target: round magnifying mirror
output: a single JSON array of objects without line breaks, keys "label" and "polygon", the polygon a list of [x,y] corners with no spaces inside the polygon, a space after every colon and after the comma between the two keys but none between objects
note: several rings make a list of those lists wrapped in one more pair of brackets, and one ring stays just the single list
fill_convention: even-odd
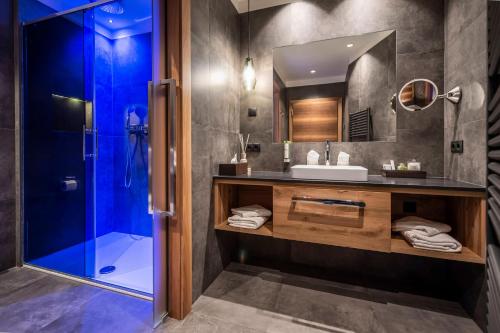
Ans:
[{"label": "round magnifying mirror", "polygon": [[405,110],[410,111],[419,111],[424,110],[432,106],[438,97],[438,89],[437,85],[433,82],[427,79],[414,79],[403,86],[399,94],[398,98],[401,105]]}]

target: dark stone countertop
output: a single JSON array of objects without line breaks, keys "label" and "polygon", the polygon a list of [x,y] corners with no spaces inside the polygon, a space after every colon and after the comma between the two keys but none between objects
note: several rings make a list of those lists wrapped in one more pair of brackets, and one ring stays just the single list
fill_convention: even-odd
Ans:
[{"label": "dark stone countertop", "polygon": [[250,180],[262,180],[287,183],[287,182],[300,183],[343,185],[383,186],[389,187],[412,188],[437,189],[458,190],[462,191],[485,192],[486,187],[469,183],[451,180],[443,178],[428,178],[424,179],[408,178],[389,178],[378,175],[368,175],[368,182],[344,181],[316,180],[306,179],[292,178],[290,173],[277,172],[271,171],[252,171],[251,175],[227,176],[215,175],[213,179],[227,179]]}]

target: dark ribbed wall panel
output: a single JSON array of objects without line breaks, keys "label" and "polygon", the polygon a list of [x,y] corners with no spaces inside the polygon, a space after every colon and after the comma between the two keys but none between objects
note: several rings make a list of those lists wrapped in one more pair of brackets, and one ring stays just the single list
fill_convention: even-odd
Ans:
[{"label": "dark ribbed wall panel", "polygon": [[500,2],[496,1],[489,1],[488,14],[488,61],[489,87],[490,99],[488,103],[488,186],[488,191],[489,196],[488,203],[488,233],[487,282],[488,291],[487,316],[487,332],[500,332],[500,249],[499,245],[500,237],[500,36]]}]

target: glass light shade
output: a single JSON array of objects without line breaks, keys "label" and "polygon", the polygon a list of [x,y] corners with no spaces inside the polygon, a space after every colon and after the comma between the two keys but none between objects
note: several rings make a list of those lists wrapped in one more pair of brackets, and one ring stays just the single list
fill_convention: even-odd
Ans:
[{"label": "glass light shade", "polygon": [[245,60],[245,64],[243,72],[243,82],[246,90],[249,91],[254,90],[256,85],[256,75],[254,66],[253,59],[249,57],[248,56]]}]

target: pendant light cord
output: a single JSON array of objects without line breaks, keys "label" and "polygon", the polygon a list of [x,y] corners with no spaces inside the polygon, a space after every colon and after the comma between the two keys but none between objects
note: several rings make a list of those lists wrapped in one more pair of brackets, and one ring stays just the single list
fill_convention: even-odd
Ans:
[{"label": "pendant light cord", "polygon": [[250,57],[250,0],[247,0],[247,13],[248,31],[248,51],[247,49],[248,53],[247,55],[249,59]]}]

